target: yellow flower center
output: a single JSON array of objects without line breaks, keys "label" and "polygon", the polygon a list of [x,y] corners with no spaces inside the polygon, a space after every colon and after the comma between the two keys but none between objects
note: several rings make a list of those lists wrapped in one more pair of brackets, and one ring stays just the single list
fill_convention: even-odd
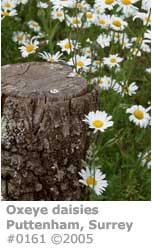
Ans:
[{"label": "yellow flower center", "polygon": [[9,16],[9,12],[5,11],[1,14],[3,14],[3,16]]},{"label": "yellow flower center", "polygon": [[54,58],[50,58],[50,62],[54,63],[55,61],[55,59]]},{"label": "yellow flower center", "polygon": [[112,63],[116,63],[117,62],[115,58],[111,58],[110,61]]},{"label": "yellow flower center", "polygon": [[126,84],[123,88],[124,91],[128,93],[129,89],[129,88]]},{"label": "yellow flower center", "polygon": [[101,61],[99,60],[95,61],[96,66],[97,65],[100,65]]},{"label": "yellow flower center", "polygon": [[98,80],[98,84],[101,85],[103,84],[103,80],[99,79],[101,80]]},{"label": "yellow flower center", "polygon": [[122,0],[122,3],[125,5],[130,5],[131,4],[131,0]]},{"label": "yellow flower center", "polygon": [[63,14],[61,12],[57,12],[57,17],[62,17]]},{"label": "yellow flower center", "polygon": [[11,6],[12,5],[8,2],[6,2],[5,7],[6,8],[10,8]]},{"label": "yellow flower center", "polygon": [[82,9],[83,7],[84,6],[80,3],[77,3],[76,6],[76,8]]},{"label": "yellow flower center", "polygon": [[79,60],[78,62],[77,60],[77,66],[82,67],[84,66],[84,63],[83,62]]},{"label": "yellow flower center", "polygon": [[146,155],[145,158],[146,161],[151,161],[151,155],[149,154],[150,155]]},{"label": "yellow flower center", "polygon": [[146,15],[145,20],[147,23],[151,23],[151,20],[149,16],[147,16]]},{"label": "yellow flower center", "polygon": [[115,35],[115,38],[120,38],[120,34],[119,33],[115,33],[114,37]]},{"label": "yellow flower center", "polygon": [[70,43],[66,43],[64,46],[65,49],[71,49],[71,44]]},{"label": "yellow flower center", "polygon": [[18,35],[17,38],[18,41],[22,41],[23,40],[23,36],[22,35]]},{"label": "yellow flower center", "polygon": [[105,3],[109,5],[113,3],[114,3],[115,0],[105,0]]},{"label": "yellow flower center", "polygon": [[113,25],[119,27],[121,27],[121,22],[119,20],[115,20],[114,22],[113,20]]},{"label": "yellow flower center", "polygon": [[33,28],[34,27],[38,27],[38,24],[36,23],[32,23]]},{"label": "yellow flower center", "polygon": [[103,19],[100,19],[99,22],[99,24],[103,25],[107,22]]},{"label": "yellow flower center", "polygon": [[88,177],[86,181],[87,185],[91,185],[95,186],[97,183],[94,177],[90,176],[91,177]]},{"label": "yellow flower center", "polygon": [[91,13],[87,13],[86,16],[86,18],[91,19],[93,18],[93,15]]},{"label": "yellow flower center", "polygon": [[103,127],[104,123],[100,120],[94,120],[92,124],[93,124],[94,127],[99,128]]},{"label": "yellow flower center", "polygon": [[29,43],[26,47],[26,51],[29,53],[33,51],[34,49],[34,45],[30,44]]},{"label": "yellow flower center", "polygon": [[75,19],[71,22],[76,25],[80,24],[80,21],[77,19]]},{"label": "yellow flower center", "polygon": [[137,110],[134,112],[134,116],[138,119],[140,120],[144,118],[144,115],[142,111],[138,110]]}]

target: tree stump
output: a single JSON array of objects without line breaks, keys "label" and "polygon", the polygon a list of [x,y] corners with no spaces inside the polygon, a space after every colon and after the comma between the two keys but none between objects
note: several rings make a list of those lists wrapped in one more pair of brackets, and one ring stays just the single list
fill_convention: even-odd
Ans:
[{"label": "tree stump", "polygon": [[80,200],[82,188],[79,182],[79,177],[78,173],[82,167],[81,160],[85,158],[85,155],[89,145],[90,133],[86,124],[82,121],[84,117],[89,111],[96,110],[98,106],[98,98],[96,90],[88,93],[86,81],[78,75],[74,75],[68,66],[56,63],[33,62],[27,63],[2,66],[2,195],[5,200],[63,200]]}]

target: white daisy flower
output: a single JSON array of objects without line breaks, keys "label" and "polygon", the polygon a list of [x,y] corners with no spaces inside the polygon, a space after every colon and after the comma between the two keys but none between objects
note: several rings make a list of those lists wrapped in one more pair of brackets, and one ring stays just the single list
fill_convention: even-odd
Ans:
[{"label": "white daisy flower", "polygon": [[32,20],[27,23],[30,29],[31,28],[33,31],[38,32],[40,31],[40,25],[35,21]]},{"label": "white daisy flower", "polygon": [[100,35],[99,35],[97,39],[97,43],[102,47],[100,48],[104,48],[110,45],[111,40],[111,36],[106,34],[102,34]]},{"label": "white daisy flower", "polygon": [[70,8],[74,8],[76,4],[76,0],[50,0],[50,2],[55,6],[53,7],[57,9],[60,8],[66,7]]},{"label": "white daisy flower", "polygon": [[37,3],[37,7],[40,8],[44,9],[48,8],[48,4],[40,1],[40,2]]},{"label": "white daisy flower", "polygon": [[71,17],[67,15],[66,18],[67,25],[74,28],[80,28],[82,25],[82,20],[81,20],[83,15],[81,12],[79,15],[72,17]]},{"label": "white daisy flower", "polygon": [[38,48],[39,43],[35,38],[34,36],[29,42],[29,40],[25,41],[23,46],[19,47],[20,51],[21,51],[22,57],[27,57],[31,54],[35,53],[37,48]]},{"label": "white daisy flower", "polygon": [[97,16],[94,12],[93,14],[93,10],[92,12],[90,11],[89,11],[85,13],[86,22],[91,24],[95,22],[97,18]]},{"label": "white daisy flower", "polygon": [[122,45],[122,49],[126,49],[124,48],[128,49],[132,47],[132,43],[130,42],[129,38],[125,37],[120,40],[120,44]]},{"label": "white daisy flower", "polygon": [[87,123],[89,126],[89,128],[94,129],[94,133],[96,133],[98,131],[104,132],[106,128],[113,126],[113,121],[110,121],[112,117],[113,116],[108,116],[108,114],[104,111],[98,111],[98,110],[95,112],[89,112],[89,114],[87,115],[85,115],[85,119],[83,121]]},{"label": "white daisy flower", "polygon": [[64,51],[68,53],[69,54],[75,49],[73,48],[77,49],[78,48],[78,44],[77,41],[73,40],[65,39],[57,43],[58,47],[59,45],[61,49],[64,53]]},{"label": "white daisy flower", "polygon": [[110,22],[111,28],[115,30],[116,31],[120,31],[125,30],[123,29],[127,26],[127,22],[126,22],[120,17],[119,17],[112,15],[111,18]]},{"label": "white daisy flower", "polygon": [[151,6],[151,1],[149,0],[142,0],[142,9],[144,10],[148,10],[146,11],[150,10]]},{"label": "white daisy flower", "polygon": [[83,56],[84,55],[85,55],[89,57],[91,57],[92,53],[91,48],[90,47],[86,47],[82,49]]},{"label": "white daisy flower", "polygon": [[97,70],[101,68],[102,66],[103,68],[103,62],[102,61],[97,59],[98,60],[94,60],[92,64],[93,68]]},{"label": "white daisy flower", "polygon": [[113,88],[116,92],[121,93],[122,97],[124,97],[124,95],[128,95],[131,96],[135,94],[136,94],[136,92],[138,89],[138,87],[135,82],[134,82],[129,85],[127,83],[121,82],[120,84],[116,83]]},{"label": "white daisy flower", "polygon": [[117,1],[115,0],[95,0],[95,7],[99,8],[103,11],[106,9],[112,10],[113,8],[117,3]]},{"label": "white daisy flower", "polygon": [[61,22],[65,19],[64,15],[64,11],[61,9],[54,9],[51,13],[51,15],[53,19],[57,19]]},{"label": "white daisy flower", "polygon": [[12,0],[3,0],[1,4],[1,7],[6,10],[10,10],[10,11],[16,7],[16,1]]},{"label": "white daisy flower", "polygon": [[147,111],[148,110],[143,107],[144,106],[138,105],[133,105],[132,107],[127,109],[126,112],[127,113],[132,114],[129,116],[129,120],[134,123],[141,128],[145,128],[149,125],[150,117]]},{"label": "white daisy flower", "polygon": [[7,9],[2,9],[1,14],[2,18],[0,19],[4,19],[6,17],[12,16],[16,16],[17,14],[17,13],[16,9],[6,10]]},{"label": "white daisy flower", "polygon": [[58,52],[54,54],[47,53],[46,51],[42,52],[37,54],[40,56],[40,57],[48,62],[54,63],[55,62],[59,62],[60,59],[63,54],[59,52]]},{"label": "white daisy flower", "polygon": [[94,190],[94,191],[97,195],[101,195],[105,190],[108,185],[107,179],[106,181],[105,179],[106,175],[104,174],[98,169],[93,170],[93,169],[90,170],[87,166],[85,171],[83,168],[80,173],[79,171],[79,175],[83,178],[79,180],[79,182],[85,185],[90,187],[90,188]]},{"label": "white daisy flower", "polygon": [[69,65],[74,66],[75,66],[77,70],[81,69],[86,70],[91,63],[91,59],[86,56],[84,56],[76,55],[75,57],[70,59],[68,62]]},{"label": "white daisy flower", "polygon": [[83,0],[79,1],[77,1],[75,7],[76,8],[80,11],[84,12],[90,9],[90,5]]},{"label": "white daisy flower", "polygon": [[146,163],[148,169],[151,169],[151,151],[146,152],[145,154],[141,153],[138,154],[138,157],[141,161],[142,166],[145,166]]},{"label": "white daisy flower", "polygon": [[26,42],[27,36],[24,32],[17,31],[19,32],[13,32],[12,40],[15,42],[17,42],[19,45],[24,44],[25,40]]},{"label": "white daisy flower", "polygon": [[118,54],[113,54],[109,55],[109,57],[104,57],[103,60],[104,64],[108,66],[109,66],[109,68],[115,67],[119,67],[119,63],[123,61],[123,58],[119,57]]},{"label": "white daisy flower", "polygon": [[125,15],[127,17],[135,15],[136,12],[137,14],[138,8],[135,6],[134,5],[135,3],[139,1],[140,0],[117,0],[118,6],[119,4],[118,10],[122,10],[122,11]]},{"label": "white daisy flower", "polygon": [[103,90],[107,90],[112,87],[112,82],[113,82],[111,78],[112,77],[103,76],[105,77],[99,77],[94,79],[95,81],[96,83],[97,81],[98,86]]},{"label": "white daisy flower", "polygon": [[99,16],[98,14],[95,24],[103,28],[108,28],[108,27],[110,23],[110,16],[109,15],[101,14]]}]

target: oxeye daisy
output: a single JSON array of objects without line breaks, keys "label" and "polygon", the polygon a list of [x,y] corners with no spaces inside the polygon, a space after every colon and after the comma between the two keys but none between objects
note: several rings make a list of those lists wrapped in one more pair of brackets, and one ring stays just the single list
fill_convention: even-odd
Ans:
[{"label": "oxeye daisy", "polygon": [[1,4],[2,8],[6,10],[10,10],[10,11],[16,7],[16,1],[12,0],[3,0]]},{"label": "oxeye daisy", "polygon": [[15,42],[16,42],[21,45],[22,44],[24,44],[25,40],[26,42],[27,36],[24,32],[17,31],[19,32],[13,32],[12,40]]},{"label": "oxeye daisy", "polygon": [[77,9],[80,11],[84,11],[83,12],[90,9],[90,5],[83,0],[79,1],[77,1],[75,7]]},{"label": "oxeye daisy", "polygon": [[88,68],[88,67],[91,63],[91,59],[85,56],[76,55],[75,57],[70,59],[68,62],[69,65],[74,66],[75,66],[77,70],[82,69],[84,70]]},{"label": "oxeye daisy", "polygon": [[101,14],[99,15],[98,15],[95,23],[97,23],[95,24],[103,28],[107,28],[109,26],[110,22],[110,16],[109,15]]},{"label": "oxeye daisy", "polygon": [[134,15],[136,12],[137,14],[138,8],[135,6],[134,5],[135,3],[139,1],[140,0],[117,0],[118,6],[119,4],[118,10],[122,10],[122,11],[126,17],[127,17]]},{"label": "oxeye daisy", "polygon": [[111,40],[111,36],[110,35],[102,34],[100,35],[99,35],[97,39],[97,43],[102,47],[100,48],[104,48],[110,45]]},{"label": "oxeye daisy", "polygon": [[81,20],[83,15],[81,12],[79,15],[71,17],[67,15],[66,18],[67,25],[74,28],[78,28],[79,26],[79,29],[82,25],[82,21]]},{"label": "oxeye daisy", "polygon": [[126,22],[120,17],[114,16],[114,14],[111,18],[110,23],[112,29],[116,31],[121,31],[127,26],[127,22]]},{"label": "oxeye daisy", "polygon": [[135,82],[131,83],[130,85],[127,83],[121,82],[120,84],[116,83],[113,88],[116,92],[121,93],[122,97],[125,95],[127,95],[131,96],[135,94],[136,94],[136,92],[138,89],[138,87]]},{"label": "oxeye daisy", "polygon": [[98,110],[95,112],[89,112],[89,114],[87,115],[85,115],[85,119],[83,121],[87,123],[89,126],[89,128],[94,129],[94,133],[96,133],[98,131],[104,132],[107,128],[113,126],[113,121],[111,121],[112,116],[108,116],[108,114],[104,111],[98,111]]},{"label": "oxeye daisy", "polygon": [[30,29],[31,28],[33,31],[38,32],[40,31],[40,25],[35,21],[32,20],[27,23]]},{"label": "oxeye daisy", "polygon": [[148,112],[148,109],[150,108],[146,109],[143,106],[139,105],[133,105],[132,107],[127,109],[126,112],[127,113],[132,114],[129,116],[129,120],[134,123],[141,128],[146,128],[149,124],[150,120],[150,116]]},{"label": "oxeye daisy", "polygon": [[103,60],[104,64],[108,66],[110,67],[108,68],[116,67],[117,66],[118,67],[120,62],[124,61],[123,60],[123,58],[119,57],[118,54],[112,54],[114,55],[109,55],[109,57],[104,57]]},{"label": "oxeye daisy", "polygon": [[55,62],[59,62],[60,59],[63,54],[59,52],[58,52],[54,54],[47,53],[45,50],[44,52],[40,53],[39,54],[40,57],[48,62],[54,63]]},{"label": "oxeye daisy", "polygon": [[89,167],[86,167],[85,171],[83,168],[79,174],[79,175],[83,178],[79,180],[79,182],[89,187],[94,190],[94,191],[97,195],[101,195],[105,190],[108,185],[107,179],[106,181],[105,179],[106,175],[102,173],[99,169],[94,169],[96,170],[92,169],[90,171]]},{"label": "oxeye daisy", "polygon": [[151,1],[149,0],[142,0],[142,9],[145,10],[150,10],[151,6]]},{"label": "oxeye daisy", "polygon": [[50,0],[50,2],[54,5],[54,9],[55,7],[56,9],[65,7],[70,8],[74,8],[74,7],[76,4],[76,0]]},{"label": "oxeye daisy", "polygon": [[57,19],[61,22],[65,19],[64,15],[64,11],[61,9],[54,9],[51,13],[51,15],[53,19]]},{"label": "oxeye daisy", "polygon": [[61,49],[64,53],[64,51],[68,53],[69,54],[75,49],[73,48],[77,49],[78,48],[78,44],[77,41],[73,40],[65,39],[57,43],[58,47],[59,45]]},{"label": "oxeye daisy", "polygon": [[96,0],[95,3],[95,7],[97,7],[103,10],[107,9],[112,10],[113,8],[117,3],[117,1],[115,0]]},{"label": "oxeye daisy", "polygon": [[85,13],[86,22],[92,24],[90,23],[94,23],[97,18],[97,15],[94,13],[90,11]]},{"label": "oxeye daisy", "polygon": [[94,79],[96,83],[97,81],[98,86],[103,90],[108,90],[111,86],[112,88],[112,79],[109,77],[105,76],[103,77],[96,78]]},{"label": "oxeye daisy", "polygon": [[139,152],[138,157],[141,161],[142,166],[148,165],[147,166],[147,168],[150,169],[151,167],[151,151],[149,151],[147,152],[143,154],[144,153],[140,153]]},{"label": "oxeye daisy", "polygon": [[34,36],[29,42],[29,40],[25,41],[23,46],[19,47],[19,48],[21,51],[22,57],[27,57],[31,54],[35,53],[37,48],[38,48],[39,43],[35,38]]},{"label": "oxeye daisy", "polygon": [[12,16],[16,16],[17,14],[17,13],[16,9],[6,10],[8,9],[2,9],[1,14],[2,18],[0,19],[4,19],[6,17]]}]

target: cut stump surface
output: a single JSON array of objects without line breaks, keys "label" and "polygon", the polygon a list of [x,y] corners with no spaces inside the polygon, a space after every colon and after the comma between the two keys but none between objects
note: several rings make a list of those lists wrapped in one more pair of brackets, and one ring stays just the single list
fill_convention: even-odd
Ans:
[{"label": "cut stump surface", "polygon": [[82,167],[81,160],[85,158],[86,152],[88,148],[90,135],[88,128],[83,121],[84,117],[89,111],[96,110],[98,106],[98,97],[95,89],[90,94],[87,90],[87,84],[85,80],[78,75],[73,75],[71,68],[65,65],[54,63],[53,64],[38,62],[29,63],[10,65],[6,65],[2,67],[2,192],[4,200],[80,200],[82,188],[79,182],[79,177],[78,173]]}]

